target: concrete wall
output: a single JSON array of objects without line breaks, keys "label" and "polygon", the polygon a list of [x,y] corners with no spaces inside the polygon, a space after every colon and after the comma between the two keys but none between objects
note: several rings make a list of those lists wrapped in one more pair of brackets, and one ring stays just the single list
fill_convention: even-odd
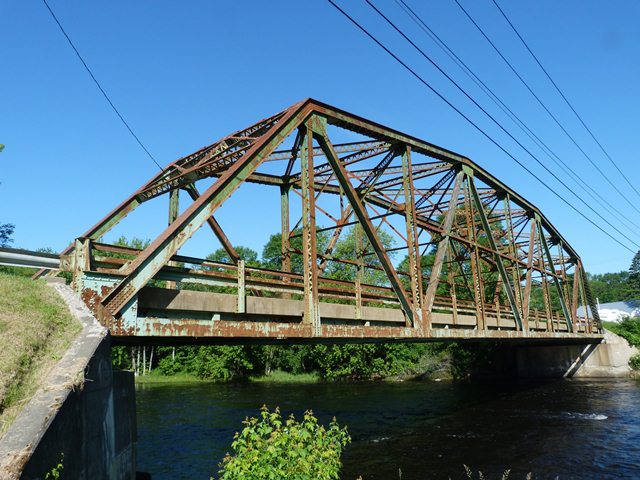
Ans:
[{"label": "concrete wall", "polygon": [[135,393],[133,374],[126,372],[113,372],[111,364],[111,343],[106,330],[99,324],[67,285],[55,283],[51,285],[66,301],[71,311],[82,323],[83,329],[47,380],[17,418],[0,442],[0,477],[4,479],[40,479],[62,460],[63,467],[60,478],[87,480],[105,479],[114,480],[135,479],[135,446],[136,438]]},{"label": "concrete wall", "polygon": [[520,346],[515,348],[507,361],[512,362],[513,372],[517,377],[629,377],[632,372],[628,364],[630,357],[639,352],[636,348],[631,347],[625,339],[606,330],[604,342],[599,344],[559,346]]}]

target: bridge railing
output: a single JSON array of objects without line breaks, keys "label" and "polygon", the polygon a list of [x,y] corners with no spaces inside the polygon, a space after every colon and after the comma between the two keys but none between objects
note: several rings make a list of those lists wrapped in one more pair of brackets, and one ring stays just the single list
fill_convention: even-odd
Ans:
[{"label": "bridge railing", "polygon": [[[228,263],[174,254],[169,263],[159,271],[149,285],[174,290],[196,290],[230,294],[240,297],[248,296],[300,300],[304,299],[304,280],[302,274],[268,269],[256,266],[246,266],[244,262]],[[482,306],[483,325],[478,325],[478,307],[473,300],[461,298],[454,299],[448,296],[436,295],[430,315],[430,320],[434,328],[516,330],[516,320],[509,307],[497,299]],[[391,287],[380,285],[374,285],[320,276],[317,285],[320,301],[324,303],[336,303],[355,306],[354,319],[362,318],[362,307],[377,307],[399,309],[400,305]],[[85,248],[87,252],[87,261],[81,270],[114,277],[124,277],[130,264],[142,251],[135,248],[106,244],[85,239]],[[568,332],[568,327],[560,311],[531,308],[528,315],[530,332]],[[598,330],[591,318],[579,318],[576,324],[577,333],[591,333]]]}]

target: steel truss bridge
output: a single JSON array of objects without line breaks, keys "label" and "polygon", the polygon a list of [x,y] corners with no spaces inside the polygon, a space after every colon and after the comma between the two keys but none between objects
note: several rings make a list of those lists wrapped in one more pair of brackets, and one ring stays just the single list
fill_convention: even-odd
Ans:
[{"label": "steel truss bridge", "polygon": [[[61,270],[72,273],[74,288],[118,342],[190,343],[423,341],[468,339],[561,342],[598,342],[603,335],[580,256],[537,208],[466,157],[309,98],[171,163],[78,239],[61,255]],[[253,212],[233,211],[240,223],[252,213],[267,217],[264,210],[275,204],[273,217],[281,220],[272,230],[281,232],[279,262],[273,270],[252,266],[242,260],[215,215],[232,196],[252,187]],[[142,204],[168,198],[168,225],[144,250],[101,243],[103,236]],[[180,255],[178,250],[205,224],[225,250],[230,262],[217,262]],[[585,316],[578,316],[578,305],[588,305]]]}]

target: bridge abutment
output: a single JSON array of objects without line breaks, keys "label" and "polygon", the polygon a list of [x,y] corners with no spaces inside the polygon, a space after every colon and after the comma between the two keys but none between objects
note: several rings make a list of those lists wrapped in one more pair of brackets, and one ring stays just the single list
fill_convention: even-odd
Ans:
[{"label": "bridge abutment", "polygon": [[60,478],[89,480],[100,479],[117,480],[134,479],[136,475],[136,426],[134,378],[132,372],[113,372],[111,358],[111,341],[106,329],[99,324],[68,286],[56,284],[52,287],[62,296],[84,327],[46,381],[12,424],[0,443],[0,477],[10,479],[42,479],[58,465],[62,464]]},{"label": "bridge abutment", "polygon": [[609,331],[605,331],[605,339],[600,343],[595,343],[560,345],[531,344],[527,345],[508,345],[498,346],[488,367],[479,372],[481,376],[524,378],[619,377],[630,377],[631,371],[628,362],[631,357],[639,351],[635,348],[629,345],[625,339]]}]

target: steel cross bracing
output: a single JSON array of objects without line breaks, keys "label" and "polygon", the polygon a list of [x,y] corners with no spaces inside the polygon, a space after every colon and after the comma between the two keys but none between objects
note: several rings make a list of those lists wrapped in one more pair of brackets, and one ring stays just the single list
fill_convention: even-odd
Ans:
[{"label": "steel cross bracing", "polygon": [[[118,341],[225,342],[264,341],[356,341],[478,339],[568,341],[599,341],[602,331],[582,263],[576,252],[537,208],[466,157],[319,102],[308,99],[170,164],[77,240],[62,255],[60,268],[73,273],[73,286]],[[233,246],[244,241],[228,237],[214,216],[232,195],[252,183],[265,192],[254,198],[255,210],[266,219],[262,200],[271,194],[280,206],[270,217],[280,219],[267,234],[280,231],[279,264],[264,268],[246,264]],[[164,195],[169,199],[168,227],[143,250],[104,244],[101,238],[140,205]],[[230,260],[230,264],[179,255],[180,249],[206,222]],[[240,222],[255,212],[233,212]],[[579,305],[588,305],[585,316],[577,315]]]}]

